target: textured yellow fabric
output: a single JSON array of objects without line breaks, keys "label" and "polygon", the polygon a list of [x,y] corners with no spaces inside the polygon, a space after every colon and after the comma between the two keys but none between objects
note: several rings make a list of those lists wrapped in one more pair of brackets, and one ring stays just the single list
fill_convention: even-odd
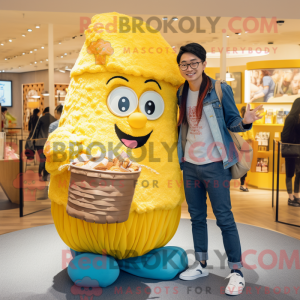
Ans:
[{"label": "textured yellow fabric", "polygon": [[[74,250],[101,253],[105,250],[109,254],[118,258],[125,258],[134,254],[126,254],[126,250],[134,250],[137,256],[164,245],[172,238],[177,229],[180,217],[180,205],[184,199],[183,183],[177,155],[177,87],[185,82],[179,73],[175,55],[168,44],[159,33],[107,33],[94,33],[94,27],[97,22],[108,23],[119,13],[96,15],[92,20],[91,31],[86,30],[86,40],[71,74],[71,79],[59,127],[50,135],[44,149],[47,158],[46,167],[51,176],[49,188],[49,197],[52,201],[52,214],[58,232],[64,242]],[[137,158],[142,156],[140,163],[155,170],[158,174],[143,167],[136,187],[128,221],[118,224],[94,224],[70,217],[66,212],[70,174],[67,168],[59,169],[62,165],[69,163],[70,156],[77,152],[76,146],[72,151],[69,142],[82,148],[82,152],[86,153],[91,142],[101,142],[108,151],[111,142],[115,148],[120,143],[120,151],[128,152],[128,148],[121,143],[115,131],[115,124],[125,133],[137,137],[145,136],[152,132],[150,137],[144,146],[131,150],[132,155]],[[107,105],[107,100],[111,91],[121,86],[131,88],[139,98],[145,91],[154,91],[160,94],[163,99],[165,108],[161,117],[155,120],[147,120],[142,128],[131,127],[127,117],[119,117],[111,113]],[[143,47],[169,47],[168,53],[138,53],[124,54],[122,49],[126,46],[131,49]],[[65,154],[60,153],[59,148],[54,149],[55,143],[59,143]],[[117,78],[110,80],[113,76],[121,76],[127,79]],[[158,84],[152,81],[145,82],[150,79],[156,80]],[[94,148],[93,154],[100,148]],[[58,162],[56,158],[63,158]],[[140,112],[138,107],[135,112]],[[131,23],[132,18],[128,17]]]},{"label": "textured yellow fabric", "polygon": [[134,212],[129,215],[129,219],[126,222],[117,224],[101,224],[89,223],[69,216],[66,211],[63,205],[52,202],[51,210],[56,228],[61,238],[68,246],[76,251],[83,252],[90,252],[102,254],[107,254],[119,259],[123,259],[131,257],[140,256],[156,248],[162,247],[167,244],[176,232],[180,219],[181,209],[180,205],[171,210],[157,211],[141,214]]},{"label": "textured yellow fabric", "polygon": [[[143,167],[135,191],[135,193],[131,207],[131,211],[142,213],[156,209],[171,209],[182,203],[184,196],[181,171],[179,165],[176,147],[178,136],[176,122],[177,105],[176,88],[170,84],[160,81],[161,89],[153,82],[145,83],[145,78],[126,75],[128,82],[118,78],[112,80],[106,85],[109,78],[119,75],[116,73],[110,73],[92,74],[86,73],[72,79],[58,128],[49,135],[48,141],[50,145],[49,149],[45,146],[45,154],[47,158],[46,167],[51,176],[49,191],[49,199],[66,206],[70,174],[66,169],[59,171],[58,167],[69,162],[69,141],[76,142],[83,146],[83,152],[90,143],[100,141],[108,151],[110,141],[116,147],[120,142],[115,132],[114,125],[116,124],[123,132],[135,136],[144,136],[153,131],[148,141],[143,147],[132,150],[132,155],[139,158],[144,153],[148,154],[139,162],[155,170],[160,174],[155,173]],[[155,121],[147,121],[145,126],[140,129],[133,128],[129,125],[127,117],[118,117],[112,114],[106,105],[107,97],[111,90],[121,85],[132,88],[136,93],[138,97],[147,90],[153,90],[161,94],[165,103],[165,109],[163,115]],[[53,142],[62,142],[66,147],[65,153],[67,154],[66,160],[62,162],[53,162]],[[174,149],[170,156],[164,146]],[[122,143],[121,150],[129,151]],[[161,160],[155,162],[153,158]],[[100,148],[94,148],[95,151]]]},{"label": "textured yellow fabric", "polygon": [[[141,76],[158,80],[162,80],[178,87],[184,82],[181,76],[176,63],[176,54],[168,43],[164,40],[159,32],[153,32],[154,30],[144,22],[141,24],[140,28],[144,33],[140,32],[137,26],[137,19],[114,12],[94,16],[88,30],[85,30],[86,40],[73,69],[71,73],[72,77],[88,72],[91,73],[108,72],[132,75],[137,76]],[[96,55],[92,54],[98,48],[105,49],[103,55]],[[101,64],[100,56],[105,58],[105,64]],[[132,30],[129,32],[124,32],[128,29]],[[128,20],[128,25],[124,25]]]}]

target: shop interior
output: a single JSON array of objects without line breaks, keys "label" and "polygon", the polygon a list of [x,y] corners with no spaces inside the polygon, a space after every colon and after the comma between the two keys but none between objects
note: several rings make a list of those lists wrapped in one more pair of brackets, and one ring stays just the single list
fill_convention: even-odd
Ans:
[{"label": "shop interior", "polygon": [[[179,22],[183,15],[154,15],[159,20],[173,20],[172,25],[175,31],[160,29],[162,35],[177,54],[182,45],[192,42],[200,43],[207,51],[207,63],[206,74],[214,79],[224,79],[232,88],[238,111],[249,104],[252,109],[263,103],[263,118],[253,124],[253,137],[251,143],[253,150],[253,158],[251,168],[246,178],[246,185],[250,192],[241,192],[239,180],[231,180],[232,209],[236,222],[254,226],[277,232],[299,240],[300,236],[300,207],[289,206],[286,185],[286,174],[285,159],[280,151],[281,134],[285,121],[295,99],[300,98],[300,55],[299,32],[300,20],[283,18],[268,31],[260,32],[261,19],[249,20],[243,23],[244,18],[233,22],[231,30],[228,26],[232,17],[221,17],[214,27],[211,23],[217,17],[200,17],[190,17],[191,21]],[[94,13],[37,12],[33,11],[1,11],[0,13],[0,27],[8,29],[0,31],[0,104],[7,109],[6,119],[0,137],[0,235],[34,227],[53,224],[51,212],[51,201],[48,197],[49,175],[46,181],[40,181],[38,174],[40,158],[37,152],[30,159],[24,154],[26,141],[29,135],[29,121],[36,107],[42,112],[48,106],[52,115],[59,104],[64,105],[70,82],[70,74],[85,40],[84,32]],[[275,86],[273,94],[268,97],[261,93],[265,76],[271,77]],[[186,202],[182,206],[181,219],[190,219]],[[208,200],[208,219],[215,220],[212,209]],[[148,20],[152,15],[140,14],[143,20]],[[149,24],[154,27],[160,24],[156,19]],[[20,188],[20,174],[24,174],[22,187]],[[272,22],[272,18],[266,18],[268,23]]]}]

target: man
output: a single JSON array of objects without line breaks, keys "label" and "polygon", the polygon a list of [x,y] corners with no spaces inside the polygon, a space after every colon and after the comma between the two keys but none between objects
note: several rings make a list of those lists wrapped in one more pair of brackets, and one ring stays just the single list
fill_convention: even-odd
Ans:
[{"label": "man", "polygon": [[[239,161],[238,153],[230,151],[233,141],[227,128],[234,132],[244,132],[250,130],[254,121],[263,118],[255,113],[263,106],[261,105],[251,111],[249,103],[242,119],[239,114],[233,96],[232,88],[224,82],[222,86],[216,86],[216,81],[208,76],[204,71],[207,65],[206,56],[206,50],[200,45],[196,43],[191,43],[181,47],[177,57],[178,66],[181,74],[186,80],[183,86],[178,90],[179,116],[178,124],[180,128],[178,142],[178,154],[182,169],[186,200],[192,223],[192,231],[195,250],[195,263],[178,276],[183,280],[194,280],[208,275],[207,267],[208,253],[207,206],[206,200],[208,194],[218,225],[222,232],[224,246],[228,259],[228,267],[232,270],[228,277],[229,282],[224,292],[230,296],[241,294],[245,285],[244,275],[241,270],[242,265],[242,255],[240,241],[238,232],[231,208],[229,183],[232,177],[230,168]],[[222,102],[218,99],[217,91],[220,87],[223,93]]]},{"label": "man", "polygon": [[63,108],[63,105],[59,104],[61,105],[59,105],[55,108],[54,115],[57,120],[54,122],[50,124],[49,129],[49,134],[53,132],[57,127],[58,129],[59,121],[59,120],[61,116]]},{"label": "man", "polygon": [[43,149],[48,137],[49,128],[50,124],[54,122],[56,120],[49,112],[49,107],[46,107],[43,112],[43,116],[39,119],[34,135],[33,139],[35,139],[35,147],[38,152],[40,157],[39,172],[40,181],[47,181],[47,177],[49,173],[46,171],[45,166],[46,158],[44,154],[43,153]]}]

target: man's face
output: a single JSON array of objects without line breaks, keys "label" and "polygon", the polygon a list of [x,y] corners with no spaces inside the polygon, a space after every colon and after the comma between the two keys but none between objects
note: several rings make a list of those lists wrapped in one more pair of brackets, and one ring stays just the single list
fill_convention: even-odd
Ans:
[{"label": "man's face", "polygon": [[202,74],[205,69],[207,62],[202,62],[198,57],[191,53],[186,53],[182,54],[179,66],[180,72],[183,77],[188,81],[195,81],[199,79],[202,75]]}]

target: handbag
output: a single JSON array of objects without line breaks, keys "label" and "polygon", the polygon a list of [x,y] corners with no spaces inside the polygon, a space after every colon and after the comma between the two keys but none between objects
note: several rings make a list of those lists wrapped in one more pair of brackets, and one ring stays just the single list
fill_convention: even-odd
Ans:
[{"label": "handbag", "polygon": [[36,130],[37,124],[38,126],[39,118],[36,124],[33,132],[32,135],[27,138],[25,145],[25,155],[29,161],[34,159],[35,151],[35,147],[33,139]]},{"label": "handbag", "polygon": [[[238,161],[235,165],[231,166],[231,169],[232,179],[238,179],[242,177],[250,170],[252,162],[253,156],[253,150],[252,148],[238,133],[232,132],[229,129],[228,131],[233,141],[235,146],[238,153],[239,160]],[[215,89],[219,100],[222,105],[222,100],[223,94],[221,86],[221,81],[217,80],[215,83]]]},{"label": "handbag", "polygon": [[300,156],[300,145],[298,144],[281,143],[281,149],[282,157],[287,158],[299,158]]}]

